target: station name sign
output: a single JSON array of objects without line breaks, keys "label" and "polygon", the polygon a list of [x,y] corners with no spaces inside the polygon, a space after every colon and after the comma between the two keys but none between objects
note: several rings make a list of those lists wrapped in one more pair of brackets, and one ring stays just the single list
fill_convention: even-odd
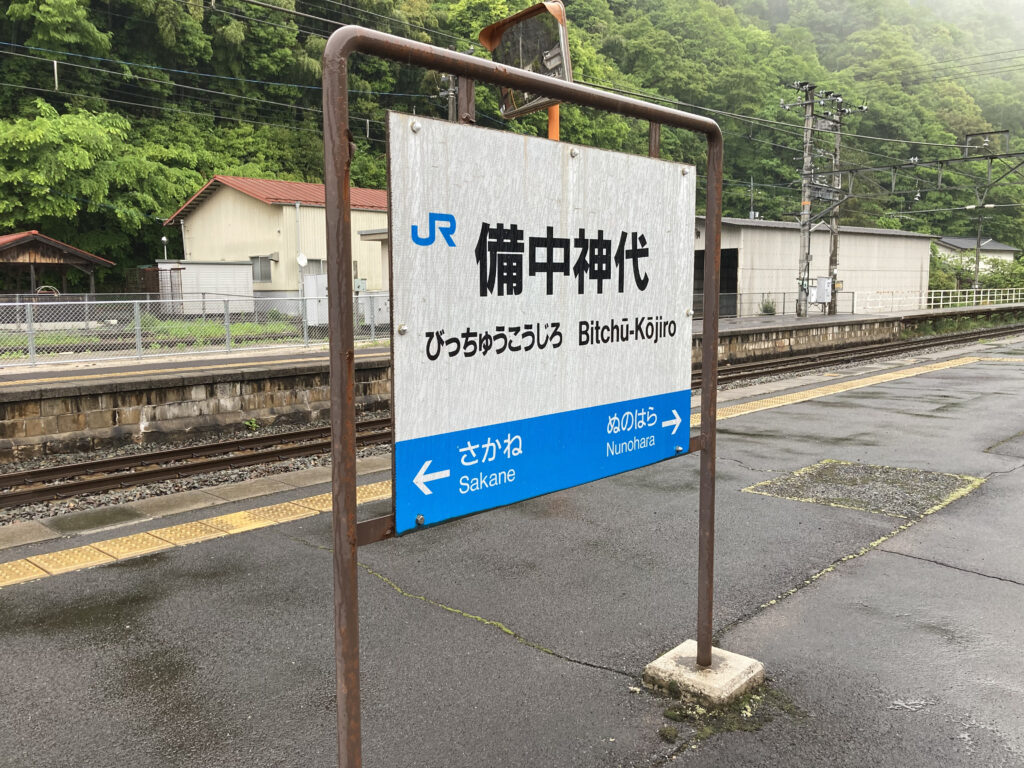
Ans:
[{"label": "station name sign", "polygon": [[695,174],[689,166],[391,112],[388,119],[394,338],[393,393],[395,449],[394,498],[398,533],[632,470],[687,451],[689,438]]}]

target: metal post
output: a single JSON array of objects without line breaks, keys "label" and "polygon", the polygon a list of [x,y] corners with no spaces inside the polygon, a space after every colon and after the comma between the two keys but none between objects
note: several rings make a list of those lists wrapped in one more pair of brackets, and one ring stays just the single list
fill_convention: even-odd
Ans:
[{"label": "metal post", "polygon": [[26,323],[28,351],[31,364],[35,365],[37,361],[36,352],[36,345],[34,321],[34,306],[30,303],[25,304]]},{"label": "metal post", "polygon": [[303,343],[305,346],[309,346],[309,335],[308,312],[308,298],[301,298],[301,319],[302,325]]},{"label": "metal post", "polygon": [[370,338],[371,342],[376,342],[375,316],[374,299],[372,294],[365,297],[369,303]]},{"label": "metal post", "polygon": [[831,283],[831,292],[828,307],[828,315],[837,315],[837,294],[836,283],[838,271],[839,241],[839,200],[842,193],[842,176],[839,171],[843,107],[842,103],[837,103],[836,108],[833,166],[833,176],[832,180],[836,193],[830,218],[830,234],[829,275]]},{"label": "metal post", "polygon": [[137,358],[142,358],[142,343],[141,320],[141,314],[140,303],[137,301],[133,301],[133,314],[135,341],[136,353]]},{"label": "metal post", "polygon": [[475,82],[471,79],[461,76],[457,77],[457,114],[458,122],[464,124],[475,124],[476,120],[475,105]]},{"label": "metal post", "polygon": [[231,346],[230,313],[230,308],[229,306],[230,300],[223,300],[223,316],[225,328],[225,347],[227,351],[231,352]]},{"label": "metal post", "polygon": [[717,416],[720,249],[722,200],[723,147],[721,133],[708,134],[707,195],[703,295],[701,416],[700,427],[701,437],[698,554],[697,664],[707,668],[712,662],[713,587]]},{"label": "metal post", "polygon": [[800,252],[798,284],[798,295],[796,313],[798,317],[806,317],[808,309],[811,252],[810,213],[810,192],[813,170],[813,160],[812,156],[813,146],[814,95],[815,86],[808,84],[805,91],[805,100],[804,133],[800,221]]},{"label": "metal post", "polygon": [[325,199],[327,211],[327,241],[328,295],[334,298],[328,302],[330,413],[332,433],[332,521],[335,665],[336,671],[337,748],[340,768],[362,768],[358,617],[357,520],[355,448],[354,344],[350,176],[351,150],[354,145],[349,125],[348,92],[348,57],[350,49],[339,35],[354,29],[348,26],[331,35],[323,60],[323,104],[325,147]]},{"label": "metal post", "polygon": [[979,199],[979,206],[977,232],[975,254],[975,262],[973,282],[973,288],[976,292],[979,287],[980,259],[981,253],[981,244],[983,221],[983,210],[981,206],[984,200],[984,194]]},{"label": "metal post", "polygon": [[560,104],[555,104],[547,108],[548,123],[547,130],[547,137],[549,140],[560,141]]},{"label": "metal post", "polygon": [[455,85],[455,78],[450,75],[444,75],[443,80],[447,81],[448,86],[446,94],[448,113],[448,118],[449,122],[457,122],[458,118],[456,102]]}]

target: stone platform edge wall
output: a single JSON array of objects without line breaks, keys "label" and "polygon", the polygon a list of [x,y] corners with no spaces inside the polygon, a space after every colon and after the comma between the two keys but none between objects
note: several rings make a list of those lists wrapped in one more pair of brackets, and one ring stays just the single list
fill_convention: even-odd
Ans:
[{"label": "stone platform edge wall", "polygon": [[[214,376],[197,374],[164,376],[156,384],[142,376],[107,383],[60,387],[46,390],[0,390],[0,463],[54,454],[76,453],[133,443],[146,444],[180,440],[195,436],[216,440],[218,433],[235,433],[241,425],[253,418],[260,424],[307,424],[328,418],[330,397],[326,364],[318,363],[259,371],[228,371]],[[388,407],[391,387],[389,362],[356,362],[357,409],[369,411]]]}]

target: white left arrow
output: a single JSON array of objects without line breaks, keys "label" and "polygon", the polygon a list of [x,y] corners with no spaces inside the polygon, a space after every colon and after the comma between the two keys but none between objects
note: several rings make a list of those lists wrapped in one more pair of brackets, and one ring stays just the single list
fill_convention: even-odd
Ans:
[{"label": "white left arrow", "polygon": [[680,416],[676,410],[672,409],[674,419],[668,420],[662,422],[662,427],[667,427],[672,426],[673,428],[671,434],[675,435],[682,421]]},{"label": "white left arrow", "polygon": [[420,469],[413,481],[418,488],[426,495],[432,495],[432,490],[428,487],[427,483],[446,478],[450,476],[450,470],[446,469],[431,473],[427,472],[432,460],[427,460]]}]

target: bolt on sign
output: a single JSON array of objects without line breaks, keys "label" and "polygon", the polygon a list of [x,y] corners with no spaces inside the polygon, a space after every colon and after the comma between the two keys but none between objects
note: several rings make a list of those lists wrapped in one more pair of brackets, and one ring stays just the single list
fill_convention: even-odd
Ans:
[{"label": "bolt on sign", "polygon": [[396,529],[399,533],[628,471],[688,451],[689,435],[695,192],[694,167],[391,112],[388,119],[394,340],[393,395]]}]

